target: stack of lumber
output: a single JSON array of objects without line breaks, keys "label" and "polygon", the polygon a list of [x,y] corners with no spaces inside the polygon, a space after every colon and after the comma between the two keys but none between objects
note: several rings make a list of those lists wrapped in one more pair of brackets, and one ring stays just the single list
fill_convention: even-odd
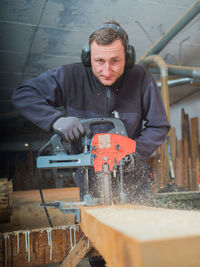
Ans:
[{"label": "stack of lumber", "polygon": [[13,199],[13,193],[12,182],[7,180],[6,178],[2,178],[4,179],[0,179],[0,223],[10,222],[10,217],[12,213]]},{"label": "stack of lumber", "polygon": [[[200,156],[199,147],[200,149],[199,140],[199,126],[198,117],[190,118],[185,112],[183,108],[181,114],[181,119],[182,139],[178,142],[174,128],[171,129],[169,134],[170,138],[171,155],[175,177],[175,183],[180,186],[184,187],[185,190],[190,191],[194,191],[198,190],[198,177],[200,166]],[[167,146],[165,141],[163,145],[158,148],[156,158],[156,168],[155,166],[157,188],[159,189],[165,186],[170,180],[168,165],[166,163],[166,157],[168,158]]]},{"label": "stack of lumber", "polygon": [[14,231],[0,234],[0,266],[15,267],[26,267],[35,266],[53,263],[57,263],[63,261],[66,256],[72,251],[76,244],[80,239],[83,235],[78,225],[73,225],[69,226],[61,226],[35,229]]}]

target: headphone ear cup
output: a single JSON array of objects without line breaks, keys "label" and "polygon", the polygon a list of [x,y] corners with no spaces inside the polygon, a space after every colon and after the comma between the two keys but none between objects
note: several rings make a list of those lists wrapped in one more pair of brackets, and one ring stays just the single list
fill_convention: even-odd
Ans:
[{"label": "headphone ear cup", "polygon": [[86,67],[91,66],[90,50],[90,48],[88,44],[86,44],[82,49],[81,56],[81,60],[82,62]]},{"label": "headphone ear cup", "polygon": [[132,45],[128,45],[127,49],[126,60],[126,65],[127,67],[131,67],[135,64],[136,58],[136,54],[135,49]]}]

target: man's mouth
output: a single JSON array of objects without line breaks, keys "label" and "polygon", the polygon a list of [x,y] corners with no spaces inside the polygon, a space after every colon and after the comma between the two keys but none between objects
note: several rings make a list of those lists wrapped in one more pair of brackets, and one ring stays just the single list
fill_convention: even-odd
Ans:
[{"label": "man's mouth", "polygon": [[112,78],[112,76],[103,76],[102,74],[101,78],[105,80],[111,80]]}]

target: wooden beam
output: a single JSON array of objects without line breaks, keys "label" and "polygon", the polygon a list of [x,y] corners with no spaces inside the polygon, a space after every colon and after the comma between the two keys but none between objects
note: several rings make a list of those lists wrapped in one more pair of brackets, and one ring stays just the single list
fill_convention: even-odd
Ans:
[{"label": "wooden beam", "polygon": [[188,113],[187,115],[182,107],[181,114],[181,119],[182,137],[182,160],[183,158],[182,166],[183,166],[182,170],[182,174],[184,178],[184,186],[185,190],[190,190],[190,170],[189,159],[191,156],[191,150],[190,135],[189,124],[189,120]]},{"label": "wooden beam", "polygon": [[60,266],[61,267],[76,267],[84,257],[85,257],[87,253],[91,250],[92,246],[91,242],[83,235],[80,239],[76,245],[63,261]]},{"label": "wooden beam", "polygon": [[97,207],[87,207],[81,208],[81,221],[80,225],[83,232],[90,240],[94,246],[105,259],[107,266],[112,267],[148,267],[152,266],[157,267],[165,267],[169,266],[174,267],[179,266],[186,267],[188,266],[195,267],[199,265],[200,259],[199,246],[200,248],[200,214],[194,211],[172,210],[156,208],[138,207],[131,205],[123,205],[119,206]]},{"label": "wooden beam", "polygon": [[198,183],[199,165],[199,124],[198,117],[194,117],[190,119],[191,133],[191,166],[192,186],[191,190],[198,190]]}]

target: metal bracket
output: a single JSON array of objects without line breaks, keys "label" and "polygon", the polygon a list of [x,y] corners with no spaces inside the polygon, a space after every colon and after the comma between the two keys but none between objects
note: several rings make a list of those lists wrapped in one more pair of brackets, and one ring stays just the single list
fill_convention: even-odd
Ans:
[{"label": "metal bracket", "polygon": [[76,220],[78,222],[80,222],[81,217],[80,214],[80,207],[77,206],[91,206],[98,205],[98,203],[99,199],[92,198],[90,195],[85,195],[84,197],[84,201],[80,202],[70,202],[56,201],[49,203],[40,203],[39,207],[49,207],[59,209],[62,213],[67,214],[75,214]]},{"label": "metal bracket", "polygon": [[[78,222],[80,222],[80,208],[75,206],[76,205],[84,205],[87,203],[83,202],[76,202],[66,203],[62,201],[55,201],[51,203],[40,203],[40,207],[48,207],[55,208],[59,209],[62,213],[67,214],[75,214],[76,220]],[[65,207],[68,206],[70,207]]]},{"label": "metal bracket", "polygon": [[80,222],[80,208],[78,207],[72,207],[70,208],[71,207],[67,208],[59,209],[62,213],[67,214],[75,214],[76,220],[78,222]]}]

